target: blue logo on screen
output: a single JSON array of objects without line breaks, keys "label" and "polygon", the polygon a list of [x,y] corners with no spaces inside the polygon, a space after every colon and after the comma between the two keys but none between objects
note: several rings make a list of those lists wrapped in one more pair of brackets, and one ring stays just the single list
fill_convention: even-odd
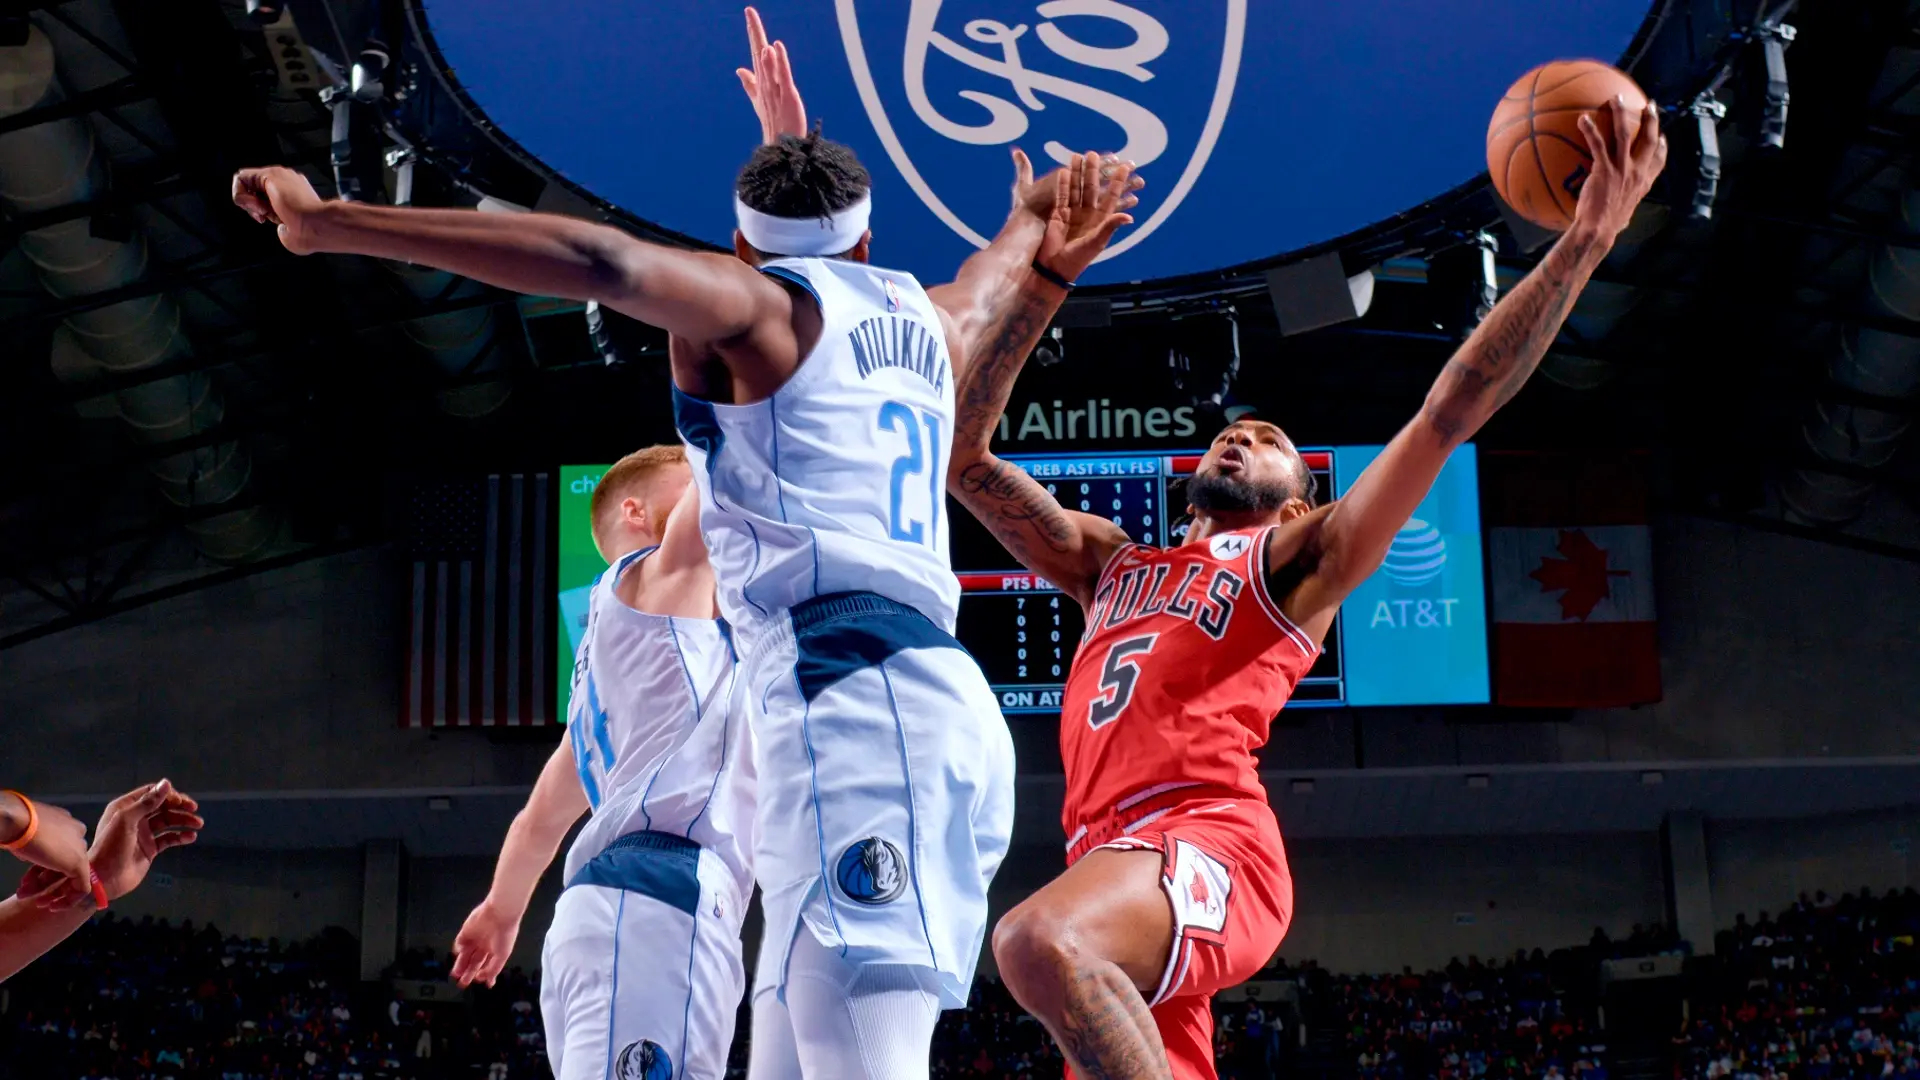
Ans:
[{"label": "blue logo on screen", "polygon": [[1413,518],[1397,533],[1390,546],[1381,570],[1395,583],[1405,586],[1423,585],[1438,578],[1444,570],[1447,556],[1445,539],[1436,527],[1419,518]]},{"label": "blue logo on screen", "polygon": [[[1518,0],[1070,0],[834,0],[830,17],[825,0],[759,0],[770,35],[786,42],[808,110],[829,136],[851,144],[875,177],[876,260],[939,281],[997,231],[1006,214],[1010,146],[1022,146],[1041,169],[1081,148],[1117,152],[1136,161],[1149,181],[1135,220],[1081,281],[1098,284],[1202,272],[1274,256],[1365,227],[1466,181],[1484,169],[1484,133],[1491,110],[1514,79],[1538,63],[1566,56],[1620,57],[1647,13],[1650,0],[1592,0],[1558,5]],[[619,5],[532,4],[517,0],[468,0],[432,6],[429,26],[451,70],[492,122],[556,172],[644,219],[715,244],[730,244],[732,179],[758,139],[758,125],[732,72],[749,61],[739,0]]]}]

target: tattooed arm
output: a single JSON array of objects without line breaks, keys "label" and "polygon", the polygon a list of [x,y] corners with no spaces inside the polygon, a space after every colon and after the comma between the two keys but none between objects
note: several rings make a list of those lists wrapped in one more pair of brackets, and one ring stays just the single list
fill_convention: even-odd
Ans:
[{"label": "tattooed arm", "polygon": [[[1128,540],[1124,531],[1107,519],[1065,510],[1032,476],[992,454],[990,441],[1021,369],[1065,297],[1067,292],[1028,270],[991,313],[964,369],[956,359],[956,418],[948,490],[1025,566],[1086,605],[1108,557]],[[1057,185],[1055,201],[1036,260],[1071,281],[1091,263],[1119,227],[1132,221],[1122,210],[1135,202],[1130,192],[1140,186],[1125,163],[1113,163],[1103,184],[1100,162],[1090,153],[1076,160]]]},{"label": "tattooed arm", "polygon": [[1339,603],[1380,565],[1393,538],[1423,500],[1452,451],[1476,433],[1491,415],[1515,396],[1543,358],[1585,284],[1607,254],[1662,168],[1667,151],[1652,103],[1641,116],[1637,134],[1628,129],[1628,111],[1617,101],[1609,103],[1611,133],[1603,136],[1589,117],[1581,121],[1595,163],[1577,204],[1574,223],[1535,270],[1500,301],[1446,365],[1413,421],[1401,430],[1337,503],[1295,519],[1273,533],[1268,552],[1269,582],[1288,616],[1316,639],[1325,632]]}]

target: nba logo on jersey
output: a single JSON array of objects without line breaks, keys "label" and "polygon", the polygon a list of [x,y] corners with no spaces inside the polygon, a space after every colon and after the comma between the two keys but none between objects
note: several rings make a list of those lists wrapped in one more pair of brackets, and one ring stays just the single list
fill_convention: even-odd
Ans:
[{"label": "nba logo on jersey", "polygon": [[1251,544],[1251,539],[1243,534],[1226,534],[1211,538],[1210,545],[1211,553],[1215,559],[1226,560],[1235,558],[1247,551]]},{"label": "nba logo on jersey", "polygon": [[884,292],[888,311],[891,313],[900,311],[902,301],[896,285],[891,279],[883,279]]}]

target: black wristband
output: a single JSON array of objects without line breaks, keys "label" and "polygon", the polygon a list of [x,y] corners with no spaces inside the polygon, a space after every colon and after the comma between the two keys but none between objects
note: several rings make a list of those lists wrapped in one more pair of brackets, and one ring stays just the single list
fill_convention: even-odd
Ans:
[{"label": "black wristband", "polygon": [[1032,270],[1046,281],[1064,290],[1070,291],[1075,288],[1075,284],[1045,265],[1036,257],[1031,264]]}]

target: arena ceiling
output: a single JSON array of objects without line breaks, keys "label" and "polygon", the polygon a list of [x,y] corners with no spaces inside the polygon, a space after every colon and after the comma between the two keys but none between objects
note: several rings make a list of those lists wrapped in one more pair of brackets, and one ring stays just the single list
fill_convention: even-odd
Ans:
[{"label": "arena ceiling", "polygon": [[[607,457],[670,433],[657,334],[616,320],[603,347],[589,340],[579,308],[361,259],[295,259],[226,203],[234,168],[276,161],[303,169],[326,194],[343,182],[385,201],[572,211],[652,233],[698,228],[615,204],[637,198],[563,179],[525,153],[539,138],[496,125],[509,103],[445,77],[447,31],[429,37],[417,3],[298,0],[276,22],[258,22],[241,0],[73,0],[6,5],[0,33],[0,454],[0,648],[222,580],[390,539],[395,496],[411,474],[542,467]],[[1661,506],[1920,561],[1920,469],[1904,429],[1916,412],[1920,199],[1912,190],[1920,129],[1920,12],[1900,0],[1813,5],[1673,1],[1631,16],[1635,75],[1665,103],[1676,149],[1668,177],[1580,306],[1540,377],[1484,435],[1489,446],[1640,446],[1655,450]],[[1171,386],[1165,360],[1133,345],[1179,337],[1231,312],[1239,325],[1238,399],[1260,402],[1306,442],[1381,439],[1410,414],[1464,326],[1478,269],[1467,240],[1482,227],[1497,236],[1502,279],[1523,273],[1540,248],[1505,226],[1483,183],[1434,178],[1423,204],[1385,218],[1288,235],[1262,251],[1335,255],[1345,273],[1373,272],[1374,304],[1366,316],[1307,334],[1282,335],[1259,264],[1200,272],[1174,258],[1170,285],[1099,289],[1065,313],[1064,361],[1033,376],[1063,389],[1120,376]],[[1699,178],[1690,102],[1710,88],[1728,112],[1717,128],[1723,167],[1710,220],[1689,218]],[[1785,54],[1792,91],[1783,150],[1761,146],[1768,90],[1762,28],[1783,23],[1799,31]],[[339,94],[376,50],[391,58],[372,91]]]}]

